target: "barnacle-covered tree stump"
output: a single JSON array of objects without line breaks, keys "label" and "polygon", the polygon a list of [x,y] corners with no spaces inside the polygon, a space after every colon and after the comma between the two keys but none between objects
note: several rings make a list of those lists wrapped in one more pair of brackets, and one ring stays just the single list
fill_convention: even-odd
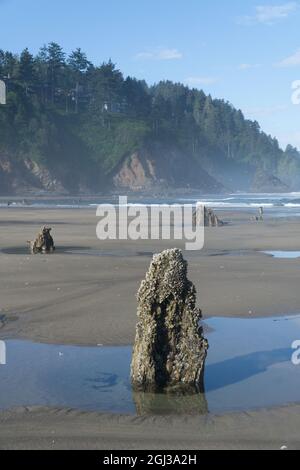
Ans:
[{"label": "barnacle-covered tree stump", "polygon": [[203,386],[204,365],[208,346],[207,340],[203,337],[203,331],[199,323],[201,316],[201,310],[196,308],[196,291],[194,286],[187,278],[187,263],[183,258],[181,250],[177,249],[171,249],[154,256],[145,278],[142,282],[138,292],[138,317],[131,369],[131,377],[133,386],[137,389],[144,390],[169,389],[181,387],[187,387],[201,391]]}]

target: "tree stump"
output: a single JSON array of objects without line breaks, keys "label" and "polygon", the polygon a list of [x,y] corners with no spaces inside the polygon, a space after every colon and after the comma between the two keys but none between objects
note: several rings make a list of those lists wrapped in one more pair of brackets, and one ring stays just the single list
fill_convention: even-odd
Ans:
[{"label": "tree stump", "polygon": [[171,249],[154,256],[145,278],[142,282],[137,295],[138,303],[136,334],[131,367],[131,379],[134,388],[142,390],[158,390],[182,387],[202,391],[204,387],[203,383],[204,365],[208,347],[207,341],[203,336],[203,330],[199,323],[201,316],[201,310],[196,307],[196,291],[194,286],[187,278],[187,263],[183,258],[181,250],[177,249]]}]

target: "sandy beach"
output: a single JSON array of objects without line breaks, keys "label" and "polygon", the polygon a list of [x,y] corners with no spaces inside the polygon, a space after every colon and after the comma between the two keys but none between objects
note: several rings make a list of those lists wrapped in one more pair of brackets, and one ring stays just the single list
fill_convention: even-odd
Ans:
[{"label": "sandy beach", "polygon": [[[106,345],[132,344],[135,332],[136,314],[136,293],[141,280],[144,276],[153,254],[174,246],[184,248],[183,242],[147,241],[99,241],[96,237],[96,218],[94,210],[52,210],[2,209],[0,213],[1,236],[0,265],[0,291],[2,320],[6,324],[0,336],[63,344],[94,345],[100,343]],[[204,250],[197,252],[183,252],[189,264],[189,276],[197,288],[198,303],[202,310],[204,319],[213,316],[236,316],[243,317],[277,315],[299,313],[300,294],[298,282],[299,260],[278,260],[262,253],[263,250],[300,250],[300,226],[297,220],[268,219],[262,224],[251,223],[249,213],[227,213],[220,214],[230,225],[217,229],[206,229]],[[53,255],[30,256],[26,251],[26,241],[32,238],[43,223],[51,224],[58,251]]]},{"label": "sandy beach", "polygon": [[[2,208],[0,212],[0,299],[1,339],[15,338],[28,339],[37,342],[77,345],[131,345],[134,339],[136,318],[136,302],[135,295],[153,254],[169,247],[185,248],[183,243],[156,241],[98,241],[95,234],[97,219],[93,209],[36,209]],[[207,417],[133,417],[41,408],[19,409],[0,413],[0,448],[157,448],[277,448],[288,443],[291,448],[299,447],[299,431],[300,411],[297,405],[271,410]],[[183,252],[189,264],[189,277],[197,287],[198,301],[205,318],[219,316],[233,316],[245,318],[299,313],[300,298],[299,283],[299,260],[275,259],[260,252],[267,250],[300,250],[300,225],[296,218],[287,219],[267,217],[264,223],[253,223],[247,211],[218,213],[229,224],[218,229],[206,229],[205,246],[201,252]],[[56,254],[31,256],[26,251],[26,241],[31,239],[44,223],[51,225],[57,248]]]}]

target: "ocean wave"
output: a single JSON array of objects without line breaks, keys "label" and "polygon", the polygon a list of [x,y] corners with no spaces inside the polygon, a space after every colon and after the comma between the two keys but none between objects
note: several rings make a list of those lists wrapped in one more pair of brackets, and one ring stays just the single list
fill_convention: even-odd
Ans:
[{"label": "ocean wave", "polygon": [[117,207],[161,207],[164,205],[183,205],[187,207],[195,206],[197,202],[209,207],[218,209],[256,209],[260,207],[267,209],[287,209],[300,208],[300,192],[283,194],[274,194],[270,195],[264,194],[247,194],[205,195],[190,197],[167,198],[157,199],[145,198],[119,205],[117,197],[108,197],[104,199],[95,197],[80,200],[63,198],[54,200],[41,198],[24,200],[11,200],[2,197],[0,203],[0,208],[14,208],[59,209],[95,209],[100,205],[107,204]]}]

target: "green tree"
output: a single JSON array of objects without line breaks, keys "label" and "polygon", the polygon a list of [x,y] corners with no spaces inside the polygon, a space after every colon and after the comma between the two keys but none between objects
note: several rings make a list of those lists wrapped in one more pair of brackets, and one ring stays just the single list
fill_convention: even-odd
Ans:
[{"label": "green tree", "polygon": [[55,97],[55,92],[58,87],[60,83],[60,79],[62,78],[65,65],[65,54],[63,50],[60,45],[54,42],[50,42],[46,49],[46,60],[48,67],[48,75],[50,84],[51,94],[51,100],[53,104]]},{"label": "green tree", "polygon": [[84,95],[82,83],[83,79],[83,75],[91,65],[87,58],[86,54],[79,48],[75,49],[77,50],[72,51],[68,58],[67,62],[71,71],[72,79],[74,83],[72,93],[67,90],[67,99],[71,95],[75,103],[75,111],[77,114],[80,99],[81,95]]},{"label": "green tree", "polygon": [[29,89],[35,85],[37,77],[36,75],[34,58],[32,54],[31,55],[29,51],[26,47],[22,52],[20,56],[19,64],[17,74],[17,80],[25,87],[26,95],[28,95]]}]

